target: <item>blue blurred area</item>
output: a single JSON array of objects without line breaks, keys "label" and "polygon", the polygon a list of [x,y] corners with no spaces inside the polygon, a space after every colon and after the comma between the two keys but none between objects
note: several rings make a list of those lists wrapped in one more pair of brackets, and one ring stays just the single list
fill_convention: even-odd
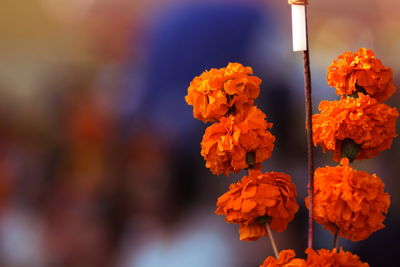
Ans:
[{"label": "blue blurred area", "polygon": [[[142,84],[143,96],[137,116],[140,121],[150,124],[161,131],[166,135],[171,135],[177,140],[176,145],[187,146],[189,140],[193,141],[200,129],[199,123],[192,118],[191,110],[183,100],[187,92],[187,87],[195,75],[200,75],[205,69],[225,67],[229,62],[240,62],[245,65],[253,65],[249,58],[250,50],[255,41],[255,33],[264,25],[270,25],[270,29],[266,33],[271,36],[275,35],[271,32],[274,27],[271,21],[264,22],[269,16],[261,7],[242,3],[226,4],[204,3],[178,6],[174,8],[170,8],[163,12],[153,20],[147,34],[149,37],[145,44],[144,50],[147,56],[145,65],[139,67],[145,69]],[[136,95],[137,88],[132,88],[126,93],[132,95],[127,99],[133,99]],[[126,73],[129,77],[131,71]]]}]

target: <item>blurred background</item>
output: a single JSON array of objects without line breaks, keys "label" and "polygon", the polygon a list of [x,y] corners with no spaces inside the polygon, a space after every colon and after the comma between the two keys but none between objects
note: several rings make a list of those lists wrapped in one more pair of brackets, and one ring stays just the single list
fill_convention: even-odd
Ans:
[{"label": "blurred background", "polygon": [[[256,242],[242,242],[238,240],[237,226],[226,224],[223,217],[214,215],[216,198],[227,190],[229,184],[238,181],[244,172],[229,177],[213,176],[206,168],[200,153],[200,141],[207,125],[192,118],[192,109],[184,100],[189,82],[207,68],[226,66],[228,62],[238,62],[253,67],[255,74],[263,79],[261,95],[257,104],[274,124],[272,132],[277,138],[273,157],[263,165],[264,170],[282,171],[291,175],[297,185],[301,208],[286,232],[274,234],[280,249],[294,248],[301,257],[306,246],[306,211],[304,204],[307,177],[302,62],[301,54],[291,52],[291,32],[290,7],[285,0],[49,0],[1,0],[0,8],[0,267],[102,266],[133,267],[227,266],[231,267],[258,266],[272,253],[268,240],[263,238]],[[311,1],[309,8],[309,33],[311,53],[314,111],[322,99],[338,99],[326,83],[326,70],[331,61],[344,51],[355,51],[360,47],[372,48],[385,65],[393,68],[397,87],[400,62],[400,2],[393,0],[338,0],[334,1]],[[372,266],[393,266],[399,253],[400,223],[399,140],[395,139],[391,151],[384,152],[378,157],[353,164],[359,169],[377,173],[385,183],[393,201],[384,228],[365,241],[354,243],[341,240],[341,245],[357,254]],[[333,239],[330,233],[316,226],[316,248],[331,248]],[[317,148],[316,166],[335,165],[333,161]],[[387,102],[391,105],[399,107],[400,96],[398,92]]]}]

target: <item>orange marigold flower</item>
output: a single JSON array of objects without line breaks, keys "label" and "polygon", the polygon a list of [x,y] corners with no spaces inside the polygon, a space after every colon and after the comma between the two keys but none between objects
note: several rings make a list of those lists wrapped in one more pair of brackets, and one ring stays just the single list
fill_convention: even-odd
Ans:
[{"label": "orange marigold flower", "polygon": [[276,257],[269,256],[260,267],[306,267],[305,260],[299,258],[295,258],[296,255],[294,251],[290,249],[291,250],[283,250],[279,252],[278,259],[274,258]]},{"label": "orange marigold flower", "polygon": [[236,116],[231,115],[221,118],[220,122],[213,124],[206,129],[201,145],[201,154],[206,161],[206,167],[210,169],[216,175],[223,173],[227,174],[233,171],[238,172],[243,169],[249,167],[246,161],[246,155],[249,153],[254,153],[255,158],[253,163],[258,164],[266,160],[271,156],[274,146],[275,137],[266,129],[272,127],[272,123],[266,122],[266,115],[260,110],[253,105],[248,111]]},{"label": "orange marigold flower", "polygon": [[370,96],[358,93],[358,98],[343,98],[338,101],[322,101],[319,106],[320,113],[313,115],[313,140],[315,146],[321,145],[324,151],[334,151],[334,159],[338,161],[341,157],[341,151],[342,141],[346,139],[350,139],[360,146],[360,150],[355,157],[358,159],[370,158],[391,147],[392,141],[397,135],[396,130],[396,121],[399,114],[396,108],[392,108],[385,104],[380,103]]},{"label": "orange marigold flower", "polygon": [[352,252],[347,252],[342,249],[338,252],[334,248],[333,250],[321,249],[317,251],[310,248],[306,250],[307,257],[306,266],[313,267],[369,267],[369,264],[361,262],[358,256],[351,253]]},{"label": "orange marigold flower", "polygon": [[281,232],[285,230],[299,208],[296,199],[296,187],[289,175],[277,172],[271,172],[263,173],[258,170],[251,170],[248,176],[243,177],[242,180],[237,183],[230,185],[229,191],[218,198],[217,203],[217,208],[215,212],[218,215],[225,215],[226,222],[240,224],[240,239],[245,241],[256,240],[260,237],[267,235],[265,227],[259,219],[267,219],[271,229]]},{"label": "orange marigold flower", "polygon": [[226,115],[229,111],[234,114],[239,113],[250,106],[254,104],[254,99],[258,97],[260,90],[261,79],[252,75],[253,71],[251,67],[245,67],[239,63],[229,63],[227,67],[218,69],[213,68],[208,71],[203,72],[200,76],[195,77],[188,88],[188,95],[184,97],[188,104],[193,106],[193,116],[198,119],[206,122],[215,121]]},{"label": "orange marigold flower", "polygon": [[[341,160],[341,166],[332,167],[328,166],[316,169],[314,179],[314,218],[318,223],[322,224],[324,228],[330,230],[333,234],[338,228],[338,234],[353,241],[357,241],[365,239],[374,232],[384,227],[383,221],[390,205],[390,197],[388,193],[384,192],[384,184],[375,174],[371,175],[366,172],[355,170],[349,166],[349,161],[346,157]],[[309,204],[309,196],[304,200],[308,209]]]},{"label": "orange marigold flower", "polygon": [[339,56],[328,68],[327,81],[330,86],[336,88],[336,93],[339,95],[350,95],[358,91],[360,86],[371,96],[381,102],[388,98],[397,90],[393,82],[393,75],[391,69],[382,65],[382,62],[374,56],[374,51],[363,48],[360,48],[356,53],[346,52]]},{"label": "orange marigold flower", "polygon": [[254,241],[258,240],[261,236],[267,236],[267,231],[265,225],[261,224],[257,221],[253,221],[252,223],[239,223],[239,232],[240,240],[245,241]]}]

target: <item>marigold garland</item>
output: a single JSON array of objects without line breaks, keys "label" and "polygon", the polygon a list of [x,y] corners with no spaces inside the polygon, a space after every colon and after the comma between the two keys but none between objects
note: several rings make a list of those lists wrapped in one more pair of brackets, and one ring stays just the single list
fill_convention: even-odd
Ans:
[{"label": "marigold garland", "polygon": [[258,170],[251,170],[248,176],[243,177],[241,181],[230,186],[229,191],[218,198],[217,203],[217,208],[215,212],[218,215],[224,215],[227,222],[232,223],[240,224],[240,239],[245,241],[256,240],[261,236],[267,235],[265,228],[258,220],[261,217],[267,216],[269,221],[270,228],[276,231],[281,232],[285,230],[299,208],[296,199],[296,188],[290,176],[286,174],[277,172],[271,172],[263,173]]},{"label": "marigold garland", "polygon": [[230,63],[224,68],[216,69],[214,68],[204,72],[199,76],[195,77],[188,88],[188,93],[185,99],[188,104],[193,106],[193,114],[195,118],[207,122],[217,121],[229,113],[240,113],[249,107],[254,104],[254,99],[258,97],[260,90],[261,79],[252,75],[253,71],[251,67],[245,67],[239,63]]},{"label": "marigold garland", "polygon": [[260,267],[306,267],[306,264],[304,259],[295,258],[296,255],[294,251],[290,249],[286,250],[283,250],[279,252],[279,256],[277,260],[275,257],[269,256]]},{"label": "marigold garland", "polygon": [[[341,159],[341,166],[331,167],[317,168],[315,172],[314,205],[314,219],[334,234],[338,226],[338,235],[354,241],[364,240],[374,232],[384,227],[383,221],[390,205],[390,198],[388,193],[384,192],[384,184],[375,174],[371,175],[366,172],[356,170],[350,167],[348,158]],[[308,209],[308,200],[309,196],[304,200]]]},{"label": "marigold garland", "polygon": [[310,248],[306,250],[307,258],[306,262],[306,266],[311,267],[369,267],[369,264],[361,262],[358,256],[351,253],[352,252],[347,252],[342,249],[339,252],[335,249],[332,250],[322,249],[316,251]]},{"label": "marigold garland", "polygon": [[336,93],[339,95],[350,95],[358,91],[362,87],[361,89],[366,91],[366,93],[375,98],[381,102],[391,96],[396,90],[396,88],[393,83],[393,77],[392,70],[389,68],[384,66],[380,60],[376,58],[373,51],[365,48],[360,48],[356,53],[346,52],[340,55],[328,68],[327,81],[330,86],[336,88]]},{"label": "marigold garland", "polygon": [[253,106],[238,116],[231,115],[221,118],[220,122],[215,123],[207,128],[201,143],[201,154],[206,161],[206,167],[210,169],[216,175],[223,173],[227,175],[231,172],[236,172],[249,167],[246,158],[247,153],[255,153],[255,164],[259,164],[268,159],[271,155],[274,147],[275,137],[266,129],[272,127],[272,123],[266,122],[266,115],[256,107]]},{"label": "marigold garland", "polygon": [[313,114],[313,141],[315,146],[321,145],[324,151],[328,150],[335,152],[333,158],[338,162],[341,157],[341,142],[348,138],[361,146],[361,149],[356,158],[361,159],[370,158],[391,147],[392,141],[397,135],[396,130],[396,121],[399,114],[396,108],[392,108],[385,104],[380,103],[369,96],[358,92],[358,97],[343,98],[338,101],[322,101],[319,106],[320,114]]},{"label": "marigold garland", "polygon": [[[316,251],[311,248],[306,250],[307,260],[296,258],[293,250],[283,250],[278,255],[276,246],[272,237],[271,229],[280,232],[285,230],[299,208],[296,199],[296,188],[290,176],[283,173],[273,172],[261,173],[261,163],[270,157],[274,147],[275,137],[268,131],[273,125],[266,121],[266,115],[253,105],[255,98],[259,96],[261,80],[253,74],[251,67],[245,67],[239,63],[229,63],[228,67],[206,71],[192,81],[185,99],[188,104],[193,106],[193,114],[195,118],[208,122],[216,122],[207,128],[201,143],[201,154],[206,161],[206,165],[215,175],[226,174],[248,168],[249,174],[230,186],[228,191],[217,199],[216,215],[224,215],[227,222],[238,224],[240,240],[252,241],[269,234],[276,257],[268,257],[260,267],[368,267],[369,265],[360,261],[358,256],[349,252],[323,249]],[[314,174],[314,219],[335,235],[335,246],[338,247],[337,235],[355,241],[363,240],[376,231],[384,227],[383,223],[390,204],[390,196],[384,192],[384,183],[376,176],[349,167],[349,160],[370,158],[391,147],[392,141],[396,136],[396,121],[399,115],[397,109],[381,103],[395,92],[392,70],[382,65],[381,61],[375,58],[373,51],[361,47],[356,53],[347,52],[339,56],[328,69],[327,82],[336,89],[336,93],[342,96],[339,101],[322,101],[319,106],[320,113],[313,115],[312,121],[313,141],[315,146],[321,145],[324,151],[334,151],[333,159],[340,162],[341,166],[318,168]],[[309,209],[309,196],[304,201]]]}]

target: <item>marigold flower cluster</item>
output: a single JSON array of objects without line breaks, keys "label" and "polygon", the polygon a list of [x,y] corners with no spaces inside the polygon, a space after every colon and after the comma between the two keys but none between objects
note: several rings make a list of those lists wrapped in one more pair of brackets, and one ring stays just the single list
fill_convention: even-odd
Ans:
[{"label": "marigold flower cluster", "polygon": [[[314,175],[314,219],[333,233],[350,240],[355,241],[366,239],[374,232],[384,227],[383,221],[390,205],[390,195],[384,192],[384,183],[375,175],[353,169],[348,163],[356,159],[363,159],[370,158],[391,147],[393,139],[397,137],[396,128],[396,122],[399,115],[398,110],[380,102],[386,99],[393,94],[395,90],[392,80],[392,73],[390,69],[383,66],[379,59],[375,58],[371,50],[361,49],[355,53],[346,52],[328,68],[328,83],[336,88],[337,94],[342,95],[340,101],[322,101],[319,106],[320,113],[313,115],[313,141],[315,146],[320,145],[324,151],[333,151],[333,160],[340,161],[340,166],[332,167],[328,166],[316,169]],[[305,201],[308,209],[309,203],[309,196]],[[347,266],[360,266],[355,263]],[[327,265],[314,265],[318,266],[329,266]]]},{"label": "marigold flower cluster", "polygon": [[[384,192],[384,184],[375,174],[371,175],[366,172],[356,170],[351,167],[347,158],[341,159],[341,166],[332,167],[328,166],[316,169],[314,179],[314,199],[315,203],[314,212],[314,219],[326,229],[330,230],[334,235],[337,230],[339,235],[353,241],[357,241],[365,239],[374,232],[384,227],[383,223],[390,204],[390,198],[388,193]],[[309,200],[307,196],[305,202],[308,208]]]},{"label": "marigold flower cluster", "polygon": [[[396,120],[399,115],[397,109],[379,103],[394,93],[391,70],[383,66],[370,50],[361,49],[356,53],[345,53],[329,67],[328,83],[336,87],[338,95],[343,95],[339,101],[323,101],[319,107],[320,113],[313,116],[314,145],[321,145],[324,151],[333,151],[335,160],[340,161],[341,166],[318,168],[315,172],[314,197],[314,219],[333,233],[354,241],[365,239],[374,232],[384,227],[383,223],[390,204],[390,197],[384,190],[384,184],[377,176],[351,168],[348,162],[358,159],[370,158],[389,148],[396,135]],[[271,157],[274,146],[275,138],[269,131],[272,127],[272,123],[267,122],[265,114],[253,104],[260,91],[261,80],[254,75],[251,67],[245,67],[238,63],[230,63],[224,68],[212,69],[194,78],[189,87],[186,102],[193,107],[193,116],[205,122],[215,122],[206,129],[201,144],[201,153],[207,166],[214,175],[237,173],[246,168],[249,174],[236,183],[230,185],[229,190],[218,198],[215,213],[224,216],[227,223],[239,224],[239,239],[245,241],[254,241],[269,234],[271,229],[280,232],[285,230],[299,208],[296,199],[296,188],[289,175],[279,172],[261,172],[261,163]],[[260,267],[334,267],[338,266],[355,267],[368,267],[369,265],[360,261],[359,257],[349,252],[323,249],[318,250],[306,249],[307,259],[297,258],[293,250],[282,250],[277,257],[268,257]],[[309,196],[306,200],[307,209],[309,204]]]},{"label": "marigold flower cluster", "polygon": [[216,175],[223,173],[227,175],[231,172],[236,172],[249,167],[246,161],[247,153],[254,153],[254,164],[259,164],[269,158],[273,152],[275,138],[267,129],[273,126],[265,120],[266,116],[263,112],[254,106],[251,106],[247,112],[235,116],[231,115],[224,117],[218,122],[213,124],[207,128],[201,143],[201,154],[206,161],[206,166]]},{"label": "marigold flower cluster", "polygon": [[306,250],[307,257],[306,260],[298,258],[295,258],[296,254],[293,250],[282,250],[279,254],[277,259],[271,256],[267,258],[264,262],[260,267],[369,267],[369,264],[361,262],[358,256],[353,254],[350,252],[343,251],[342,248],[338,253],[336,249],[331,250],[321,249],[316,251],[310,248]]},{"label": "marigold flower cluster", "polygon": [[[253,72],[251,67],[245,67],[238,63],[230,63],[224,68],[207,70],[192,81],[188,89],[188,94],[185,98],[188,104],[193,106],[194,117],[204,121],[217,121],[206,129],[201,145],[201,154],[206,162],[206,167],[210,169],[213,174],[218,175],[223,173],[227,175],[232,172],[238,172],[243,169],[259,165],[271,156],[274,147],[275,137],[267,130],[272,128],[272,123],[266,122],[266,115],[253,104],[255,98],[259,95],[261,80],[255,76],[251,76]],[[251,157],[251,163],[249,167],[249,157]]]},{"label": "marigold flower cluster", "polygon": [[346,52],[340,55],[328,68],[327,82],[332,87],[336,88],[336,93],[343,96],[350,95],[357,92],[361,86],[367,94],[381,102],[387,99],[397,90],[393,82],[393,74],[391,69],[384,66],[380,60],[376,58],[373,51],[365,48],[360,48],[356,53]]},{"label": "marigold flower cluster", "polygon": [[218,198],[217,203],[217,208],[215,212],[218,215],[225,215],[226,221],[230,223],[235,223],[240,225],[240,239],[245,241],[256,240],[261,236],[266,235],[265,226],[258,221],[258,218],[266,216],[270,219],[269,224],[271,229],[280,232],[284,231],[287,227],[288,223],[292,220],[299,207],[296,200],[296,188],[290,176],[286,174],[278,172],[273,172],[263,173],[258,170],[251,170],[248,176],[243,177],[241,181],[230,186],[229,191]]},{"label": "marigold flower cluster", "polygon": [[195,77],[188,88],[188,95],[184,98],[188,104],[193,106],[193,117],[206,122],[217,121],[228,113],[241,113],[254,103],[254,99],[258,97],[260,90],[261,79],[252,75],[253,71],[251,67],[245,67],[239,63],[229,63],[227,67],[218,69],[212,68],[211,70],[203,72],[200,76]]},{"label": "marigold flower cluster", "polygon": [[399,114],[396,108],[392,108],[385,104],[379,103],[391,96],[395,91],[391,69],[383,66],[380,60],[375,57],[373,51],[361,47],[356,53],[346,52],[338,57],[328,68],[327,83],[336,88],[336,93],[342,96],[339,101],[322,101],[319,106],[320,114],[313,115],[313,141],[316,146],[321,145],[324,151],[333,151],[334,160],[339,161],[342,156],[342,152],[348,149],[343,147],[343,142],[352,142],[354,154],[350,160],[370,158],[391,147],[392,139],[396,137],[396,122]]},{"label": "marigold flower cluster", "polygon": [[239,224],[239,231],[240,239],[246,241],[256,240],[260,237],[267,235],[266,224],[272,229],[278,231],[284,231],[288,224],[293,218],[298,209],[298,205],[296,201],[296,188],[290,176],[283,173],[273,172],[262,173],[259,169],[261,169],[261,163],[271,156],[274,147],[275,137],[267,130],[272,128],[272,123],[266,122],[266,115],[253,104],[255,98],[259,95],[261,80],[253,75],[251,67],[245,67],[238,63],[229,63],[227,67],[206,71],[191,82],[186,99],[187,103],[193,106],[194,117],[207,122],[214,121],[206,130],[201,143],[201,154],[206,162],[206,166],[214,175],[236,173],[244,169],[248,169],[250,173],[237,183],[230,186],[229,191],[218,198],[216,214],[225,216],[227,222]]},{"label": "marigold flower cluster", "polygon": [[315,145],[320,145],[324,151],[333,151],[333,157],[336,161],[340,161],[343,140],[350,139],[360,146],[360,151],[356,154],[356,159],[363,159],[370,158],[391,147],[393,138],[397,137],[396,128],[396,121],[399,115],[397,108],[392,108],[385,104],[379,103],[376,99],[358,92],[358,97],[343,98],[338,101],[322,101],[319,106],[320,113],[313,115],[313,140]]}]

